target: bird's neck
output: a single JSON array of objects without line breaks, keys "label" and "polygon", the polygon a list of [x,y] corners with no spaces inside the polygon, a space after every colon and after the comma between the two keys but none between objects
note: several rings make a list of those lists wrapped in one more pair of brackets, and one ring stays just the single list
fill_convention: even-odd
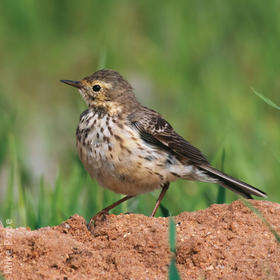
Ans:
[{"label": "bird's neck", "polygon": [[122,115],[123,116],[129,115],[132,112],[141,106],[139,102],[137,101],[135,97],[131,97],[124,99],[125,98],[120,98],[114,101],[100,101],[96,100],[93,103],[89,104],[89,108],[91,108],[95,111],[101,111],[110,116],[113,117]]}]

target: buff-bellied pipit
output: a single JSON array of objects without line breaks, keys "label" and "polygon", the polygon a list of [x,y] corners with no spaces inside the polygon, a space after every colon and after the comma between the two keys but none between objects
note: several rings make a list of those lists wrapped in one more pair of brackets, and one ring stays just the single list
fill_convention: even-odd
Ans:
[{"label": "buff-bellied pipit", "polygon": [[171,182],[179,178],[219,184],[247,198],[251,198],[251,194],[262,197],[267,196],[264,192],[246,183],[232,177],[212,167],[200,151],[175,132],[171,126],[160,114],[141,105],[136,99],[131,86],[118,72],[111,70],[100,70],[80,81],[62,80],[62,82],[77,88],[88,106],[88,109],[81,114],[76,133],[78,154],[85,168],[93,178],[97,180],[100,185],[117,193],[125,194],[126,196],[98,213],[92,218],[89,224],[101,213],[107,212],[123,202],[139,194],[152,191],[156,189],[163,188],[151,215],[154,216]]}]

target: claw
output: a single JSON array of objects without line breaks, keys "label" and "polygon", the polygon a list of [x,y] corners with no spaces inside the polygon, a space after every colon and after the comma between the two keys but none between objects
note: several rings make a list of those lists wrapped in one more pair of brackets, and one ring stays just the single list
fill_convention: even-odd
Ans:
[{"label": "claw", "polygon": [[96,222],[96,221],[100,221],[102,222],[106,220],[106,218],[109,214],[109,212],[107,211],[102,210],[92,217],[87,225],[88,230],[90,231],[93,225],[94,227]]}]

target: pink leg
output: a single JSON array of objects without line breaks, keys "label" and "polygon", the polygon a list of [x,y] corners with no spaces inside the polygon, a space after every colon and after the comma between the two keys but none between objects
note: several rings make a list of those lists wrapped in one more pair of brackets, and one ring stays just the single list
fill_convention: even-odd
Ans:
[{"label": "pink leg", "polygon": [[161,202],[165,194],[169,187],[169,183],[166,183],[162,188],[162,190],[159,196],[155,206],[152,212],[151,217],[154,217]]},{"label": "pink leg", "polygon": [[128,195],[121,199],[108,206],[102,210],[100,211],[91,218],[88,224],[88,229],[92,223],[96,220],[96,218],[102,214],[108,214],[109,211],[117,206],[123,202],[135,196],[130,196]]}]

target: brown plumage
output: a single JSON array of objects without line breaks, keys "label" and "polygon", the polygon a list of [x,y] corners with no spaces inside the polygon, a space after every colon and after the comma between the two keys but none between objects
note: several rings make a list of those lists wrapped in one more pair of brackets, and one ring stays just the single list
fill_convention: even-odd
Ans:
[{"label": "brown plumage", "polygon": [[87,110],[81,114],[80,120],[77,130],[77,145],[79,156],[89,174],[102,186],[118,193],[126,194],[127,196],[104,209],[98,214],[106,212],[122,202],[138,194],[144,193],[161,187],[162,191],[152,214],[154,215],[168,187],[170,182],[180,178],[190,180],[195,180],[219,184],[247,198],[251,198],[251,195],[266,197],[265,193],[250,185],[234,178],[212,167],[202,153],[174,131],[171,125],[158,113],[141,105],[136,99],[131,86],[118,72],[111,70],[100,70],[80,81],[61,80],[65,83],[77,88],[88,106]]}]

